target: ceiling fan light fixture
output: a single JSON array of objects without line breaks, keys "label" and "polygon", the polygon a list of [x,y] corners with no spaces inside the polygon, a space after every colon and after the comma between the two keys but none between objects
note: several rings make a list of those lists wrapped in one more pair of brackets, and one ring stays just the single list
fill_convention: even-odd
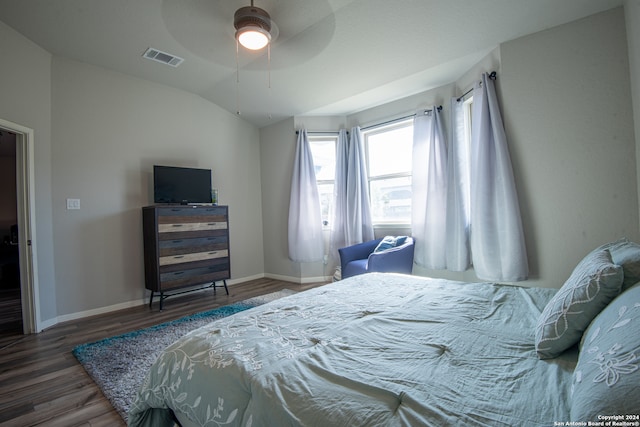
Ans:
[{"label": "ceiling fan light fixture", "polygon": [[247,26],[236,31],[236,37],[239,43],[246,48],[252,50],[259,50],[263,48],[270,42],[271,38],[270,33],[259,27]]},{"label": "ceiling fan light fixture", "polygon": [[236,29],[236,38],[239,43],[246,48],[252,50],[259,50],[265,47],[271,40],[271,22],[270,15],[264,10],[257,7],[253,7],[253,1],[251,6],[243,7],[237,10],[234,15],[234,26]]}]

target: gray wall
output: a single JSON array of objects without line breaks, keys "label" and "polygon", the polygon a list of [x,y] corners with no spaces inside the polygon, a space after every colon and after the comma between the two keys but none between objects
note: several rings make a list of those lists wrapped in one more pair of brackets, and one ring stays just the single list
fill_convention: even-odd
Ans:
[{"label": "gray wall", "polygon": [[[513,163],[531,269],[530,280],[520,283],[527,286],[560,287],[580,259],[597,245],[623,236],[640,241],[635,153],[636,149],[631,108],[629,68],[623,8],[619,8],[505,43],[457,80],[457,84],[439,88],[349,116],[348,125],[364,125],[405,114],[423,106],[443,103],[447,114],[449,97],[462,93],[485,71],[498,70],[497,86]],[[476,280],[473,270],[457,273],[416,268],[413,273],[468,281]],[[278,260],[286,259],[286,250],[272,255],[264,267],[268,273],[286,275]],[[291,158],[294,144],[290,141],[280,145],[279,159]],[[274,143],[264,131],[261,140],[263,147]],[[269,170],[276,166],[263,157],[262,170]],[[289,184],[272,191],[288,192]],[[286,227],[274,232],[286,236]],[[270,184],[263,181],[263,189]]]},{"label": "gray wall", "polygon": [[[297,136],[294,130],[302,128],[312,129],[316,131],[327,130],[334,130],[345,127],[345,118],[339,117],[316,117],[312,118],[291,118],[261,129],[260,133],[261,149],[261,182],[262,186],[265,253],[265,276],[303,283],[320,281],[333,274],[333,269],[328,265],[321,263],[294,263],[288,257],[288,215],[291,181]],[[328,243],[328,233],[324,238]]]},{"label": "gray wall", "polygon": [[629,71],[623,8],[619,8],[501,45],[502,68],[500,86],[506,131],[511,143],[511,153],[517,180],[533,285],[560,286],[581,258],[597,245],[624,236],[639,241],[635,149],[629,80]]},{"label": "gray wall", "polygon": [[0,51],[2,55],[2,65],[0,69],[0,93],[2,97],[0,104],[0,118],[34,130],[35,196],[36,237],[34,257],[37,261],[40,309],[40,320],[46,324],[55,323],[56,313],[56,292],[53,244],[53,229],[51,199],[52,184],[51,153],[51,55],[0,21]]},{"label": "gray wall", "polygon": [[288,260],[288,238],[287,229],[288,225],[289,193],[293,163],[295,154],[295,145],[294,120],[291,118],[261,129],[260,134],[262,209],[265,226],[263,230],[265,272],[270,273],[272,277],[286,277],[301,278],[301,265]]},{"label": "gray wall", "polygon": [[[640,164],[640,0],[625,0],[624,4],[626,24],[631,83],[631,91],[633,102],[636,148],[636,165]],[[637,174],[638,183],[638,188],[640,193],[640,174]]]},{"label": "gray wall", "polygon": [[[262,276],[264,269],[262,247],[262,221],[260,183],[259,134],[257,128],[198,96],[89,65],[54,57],[52,71],[52,146],[54,243],[59,316],[105,307],[138,303],[145,293],[142,252],[141,206],[152,204],[152,165],[159,164],[212,169],[212,182],[219,190],[220,204],[229,205],[231,263],[232,279],[240,280]],[[66,198],[81,199],[81,210],[66,210]]]},{"label": "gray wall", "polygon": [[[161,164],[212,168],[214,185],[220,190],[220,203],[229,205],[230,215],[232,283],[264,276],[259,132],[256,127],[195,95],[84,64],[52,56],[0,21],[0,51],[4,60],[0,72],[0,92],[7,101],[0,104],[0,118],[34,129],[36,238],[39,296],[41,320],[45,327],[67,319],[137,304],[145,297],[142,255],[141,207],[152,203],[152,164]],[[66,210],[66,198],[81,199],[81,210]]]}]

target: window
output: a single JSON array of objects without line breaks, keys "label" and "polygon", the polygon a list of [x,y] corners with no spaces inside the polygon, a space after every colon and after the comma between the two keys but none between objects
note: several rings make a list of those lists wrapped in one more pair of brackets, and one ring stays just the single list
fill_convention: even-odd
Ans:
[{"label": "window", "polygon": [[[366,165],[369,178],[369,194],[373,225],[399,225],[408,226],[411,222],[412,184],[413,118],[409,118],[392,124],[367,129],[362,131],[366,158]],[[337,135],[309,135],[309,141],[313,157],[320,200],[323,225],[328,227],[333,213]],[[465,126],[467,145],[470,138],[470,128],[471,98],[465,102]]]},{"label": "window", "polygon": [[387,224],[410,224],[411,220],[412,186],[411,187],[413,135],[413,119],[409,119],[386,126],[363,131],[369,178],[369,188],[373,225]]},{"label": "window", "polygon": [[473,96],[463,101],[464,121],[464,139],[469,150],[470,149],[471,143],[472,116]]},{"label": "window", "polygon": [[321,216],[324,228],[330,225],[331,216],[333,212],[334,196],[334,184],[335,176],[337,136],[315,136],[309,135],[309,142],[313,158],[320,201],[321,209]]},{"label": "window", "polygon": [[470,97],[463,101],[463,108],[462,117],[464,129],[464,133],[462,136],[463,143],[457,161],[461,176],[460,175],[461,181],[465,184],[464,195],[464,204],[466,207],[466,216],[467,226],[469,226],[470,216],[469,207],[470,209],[470,188],[471,184],[470,180],[471,170],[471,141],[472,119],[472,115],[473,97]]}]

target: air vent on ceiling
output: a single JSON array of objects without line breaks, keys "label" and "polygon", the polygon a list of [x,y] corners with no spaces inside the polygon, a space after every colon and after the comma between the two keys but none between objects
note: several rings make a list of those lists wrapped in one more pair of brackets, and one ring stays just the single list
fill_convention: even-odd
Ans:
[{"label": "air vent on ceiling", "polygon": [[143,57],[152,60],[175,67],[179,66],[184,60],[184,59],[153,48],[148,48],[143,55]]}]

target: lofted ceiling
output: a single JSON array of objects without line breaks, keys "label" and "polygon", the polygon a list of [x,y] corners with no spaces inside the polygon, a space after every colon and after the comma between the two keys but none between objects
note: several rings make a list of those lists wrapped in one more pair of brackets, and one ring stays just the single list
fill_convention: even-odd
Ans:
[{"label": "lofted ceiling", "polygon": [[[0,0],[0,20],[53,54],[192,92],[260,127],[296,115],[345,115],[453,82],[500,43],[568,22],[621,5],[621,0],[255,0],[255,6],[265,9],[277,25],[279,34],[272,46],[270,64],[265,52],[253,53],[240,49],[237,60],[232,16],[237,8],[250,5],[250,0]],[[184,62],[176,68],[145,59],[141,56],[150,47],[183,58]]]}]

